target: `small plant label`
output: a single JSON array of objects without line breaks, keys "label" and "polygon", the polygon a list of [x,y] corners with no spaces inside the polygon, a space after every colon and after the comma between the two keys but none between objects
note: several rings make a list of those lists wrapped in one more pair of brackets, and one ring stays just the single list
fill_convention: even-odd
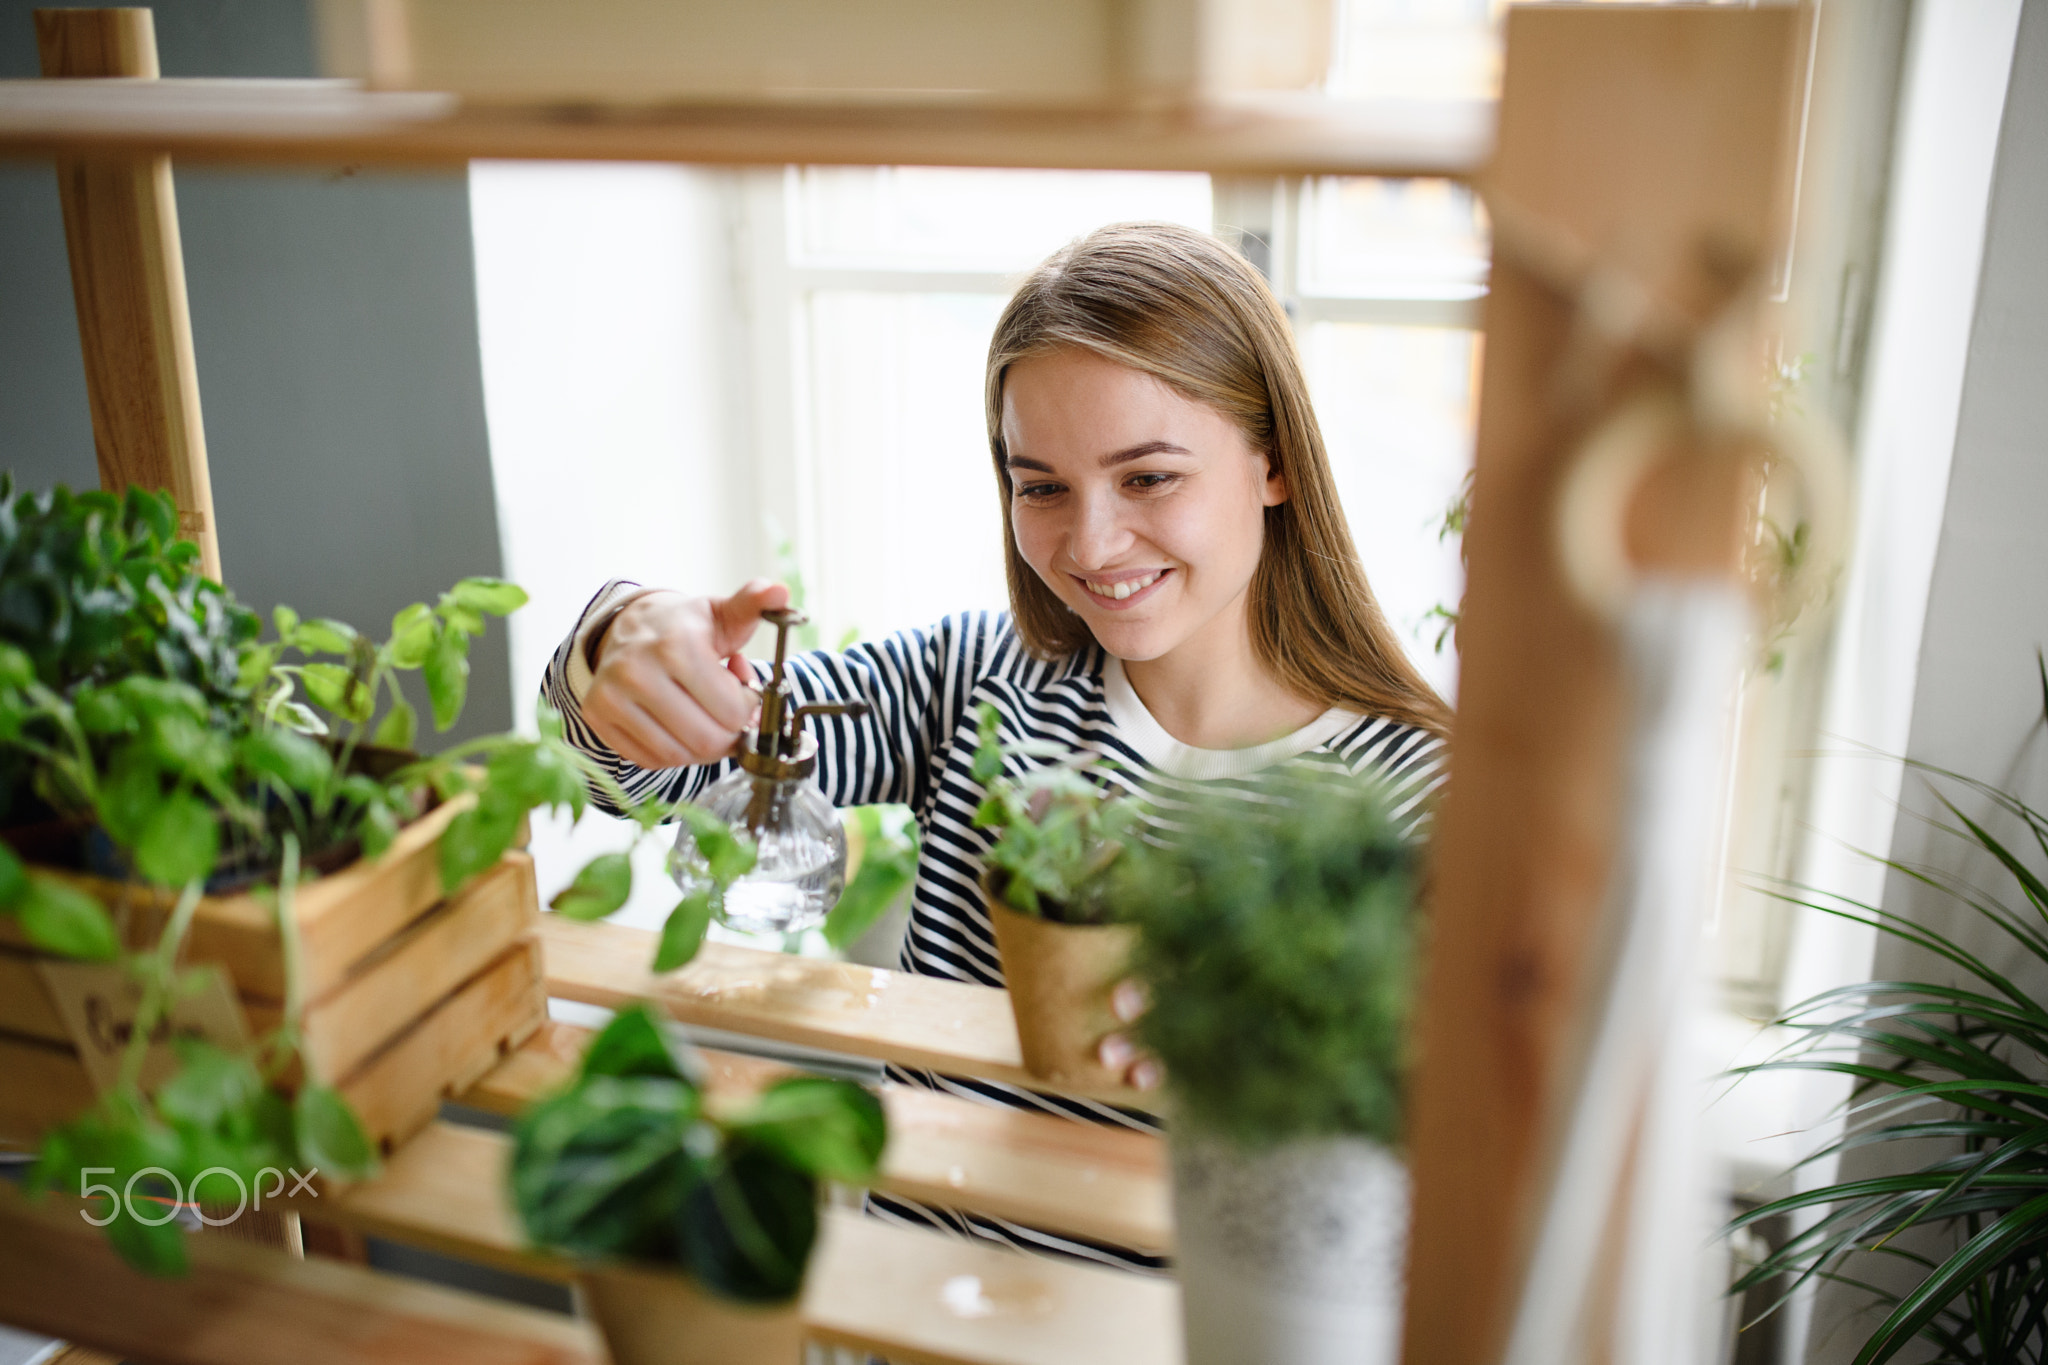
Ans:
[{"label": "small plant label", "polygon": [[[123,1056],[131,1038],[142,993],[141,983],[119,963],[91,963],[42,959],[35,966],[98,1095],[110,1092],[119,1080]],[[219,966],[204,966],[187,971],[181,979],[186,987],[154,1028],[139,1080],[148,1091],[176,1070],[176,1058],[169,1044],[174,1037],[198,1037],[238,1056],[248,1049],[248,1034],[242,1009],[226,974]]]}]

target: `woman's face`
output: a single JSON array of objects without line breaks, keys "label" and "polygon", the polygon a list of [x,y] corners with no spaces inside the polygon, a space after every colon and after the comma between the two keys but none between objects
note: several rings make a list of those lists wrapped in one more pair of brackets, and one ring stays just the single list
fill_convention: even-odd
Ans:
[{"label": "woman's face", "polygon": [[1040,578],[1085,621],[1106,652],[1131,662],[1160,659],[1218,622],[1234,621],[1262,551],[1265,508],[1286,500],[1284,483],[1230,419],[1146,374],[1078,349],[1017,361],[1006,374],[1001,421],[1011,487],[1011,519],[1020,552]]}]

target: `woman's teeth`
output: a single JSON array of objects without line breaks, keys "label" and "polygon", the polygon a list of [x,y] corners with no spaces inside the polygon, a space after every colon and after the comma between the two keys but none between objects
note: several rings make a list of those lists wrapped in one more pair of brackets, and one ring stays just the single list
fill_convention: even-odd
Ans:
[{"label": "woman's teeth", "polygon": [[1100,584],[1083,579],[1086,589],[1095,595],[1116,600],[1122,600],[1150,586],[1161,577],[1161,572],[1155,572],[1144,577],[1112,584]]}]

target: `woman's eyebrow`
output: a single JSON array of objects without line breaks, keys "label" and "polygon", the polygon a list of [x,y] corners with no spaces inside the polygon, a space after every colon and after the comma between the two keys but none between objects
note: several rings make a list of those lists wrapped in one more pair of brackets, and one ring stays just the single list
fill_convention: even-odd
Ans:
[{"label": "woman's eyebrow", "polygon": [[[1166,440],[1152,440],[1103,455],[1099,461],[1101,467],[1110,468],[1155,454],[1191,455],[1186,448]],[[1012,455],[1006,458],[1006,469],[1024,469],[1047,473],[1055,472],[1050,465],[1025,457]]]}]

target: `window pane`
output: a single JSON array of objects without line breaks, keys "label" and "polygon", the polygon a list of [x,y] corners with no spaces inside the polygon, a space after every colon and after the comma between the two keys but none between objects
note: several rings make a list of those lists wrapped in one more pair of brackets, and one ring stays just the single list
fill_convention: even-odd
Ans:
[{"label": "window pane", "polygon": [[815,511],[811,523],[819,578],[809,586],[813,614],[828,645],[852,627],[868,638],[975,607],[1005,608],[1000,509],[982,416],[983,363],[1003,298],[992,295],[892,294],[818,290],[805,308],[811,364],[808,439]]},{"label": "window pane", "polygon": [[1301,289],[1305,294],[1349,297],[1471,299],[1484,294],[1490,251],[1482,208],[1468,187],[1441,179],[1352,178],[1321,178],[1304,185]]},{"label": "window pane", "polygon": [[1425,676],[1449,697],[1455,686],[1456,656],[1449,640],[1440,653],[1434,647],[1442,623],[1430,614],[1439,605],[1455,609],[1464,588],[1457,539],[1440,537],[1445,510],[1456,496],[1472,458],[1474,391],[1479,347],[1477,334],[1464,330],[1322,323],[1309,327],[1303,342],[1309,381],[1345,510],[1373,589],[1396,632]]},{"label": "window pane", "polygon": [[1342,97],[1488,98],[1498,94],[1500,70],[1499,22],[1507,0],[1341,0],[1328,91]]},{"label": "window pane", "polygon": [[1208,230],[1211,220],[1210,180],[1205,174],[1081,172],[911,167],[808,167],[795,173],[793,263],[801,266],[1024,271],[1072,239],[1109,222],[1146,219],[1173,221]]}]

